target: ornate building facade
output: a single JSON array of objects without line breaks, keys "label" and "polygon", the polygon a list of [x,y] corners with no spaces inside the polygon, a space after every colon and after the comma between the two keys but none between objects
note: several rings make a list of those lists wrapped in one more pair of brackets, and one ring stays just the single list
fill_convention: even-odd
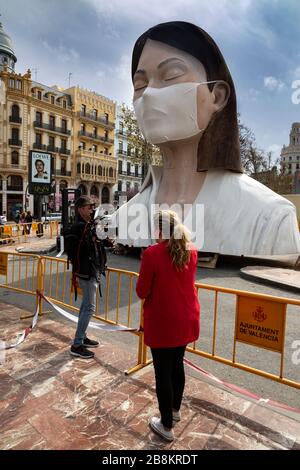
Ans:
[{"label": "ornate building facade", "polygon": [[290,141],[288,146],[283,146],[281,153],[281,166],[284,173],[287,174],[293,175],[300,170],[300,122],[296,122],[292,124],[292,128],[290,134]]},{"label": "ornate building facade", "polygon": [[44,197],[44,203],[52,210],[57,211],[61,209],[61,189],[66,187],[81,188],[83,193],[90,195],[99,203],[113,203],[113,188],[117,180],[117,161],[114,155],[114,134],[116,107],[114,102],[96,93],[77,87],[66,89],[47,86],[32,80],[30,69],[23,75],[14,72],[16,59],[11,40],[0,24],[0,213],[6,212],[9,221],[13,219],[17,210],[24,209],[34,210],[33,197],[28,194],[28,158],[30,149],[50,152],[52,156],[52,178],[53,195]]}]

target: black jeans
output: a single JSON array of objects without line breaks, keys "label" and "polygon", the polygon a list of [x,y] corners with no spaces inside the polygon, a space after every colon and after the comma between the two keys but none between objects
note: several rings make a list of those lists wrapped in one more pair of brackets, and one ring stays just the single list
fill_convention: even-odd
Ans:
[{"label": "black jeans", "polygon": [[183,361],[186,346],[187,345],[173,348],[151,348],[156,381],[156,391],[161,417],[161,421],[164,426],[168,428],[172,428],[172,409],[179,411],[181,404],[185,383],[185,377]]}]

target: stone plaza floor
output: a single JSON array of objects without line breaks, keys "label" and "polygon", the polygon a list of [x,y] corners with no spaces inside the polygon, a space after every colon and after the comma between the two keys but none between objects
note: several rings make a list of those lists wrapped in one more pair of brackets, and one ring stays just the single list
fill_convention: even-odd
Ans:
[{"label": "stone plaza floor", "polygon": [[[107,337],[95,351],[95,359],[87,361],[72,358],[68,352],[74,332],[74,325],[63,323],[46,315],[39,319],[37,326],[20,346],[1,354],[0,385],[0,449],[42,449],[71,450],[75,449],[116,450],[227,450],[300,449],[300,422],[264,405],[254,403],[234,393],[226,391],[198,378],[187,375],[185,392],[182,408],[182,419],[175,427],[175,441],[167,444],[149,430],[148,422],[150,417],[157,414],[157,408],[153,367],[150,365],[131,376],[126,376],[123,371],[135,365],[136,357],[125,347],[112,345]],[[20,320],[20,316],[26,314],[23,309],[1,302],[0,307],[0,323],[1,339],[13,339],[22,328],[30,324],[30,320]]]}]

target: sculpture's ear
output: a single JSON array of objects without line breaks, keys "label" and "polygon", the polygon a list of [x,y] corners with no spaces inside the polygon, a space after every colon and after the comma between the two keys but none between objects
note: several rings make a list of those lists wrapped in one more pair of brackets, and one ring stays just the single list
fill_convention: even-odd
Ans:
[{"label": "sculpture's ear", "polygon": [[214,86],[212,91],[213,105],[215,109],[215,113],[220,111],[225,107],[228,102],[231,92],[230,87],[228,83],[224,81],[218,81]]}]

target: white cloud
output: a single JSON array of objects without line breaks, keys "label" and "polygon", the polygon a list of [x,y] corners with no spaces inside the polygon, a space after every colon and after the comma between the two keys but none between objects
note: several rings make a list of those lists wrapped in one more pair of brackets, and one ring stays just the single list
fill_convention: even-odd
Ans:
[{"label": "white cloud", "polygon": [[42,41],[42,45],[47,51],[49,53],[55,57],[57,61],[58,60],[62,62],[76,62],[79,60],[80,56],[77,51],[76,51],[72,48],[67,48],[61,45],[57,47],[55,47],[51,46],[46,40]]},{"label": "white cloud", "polygon": [[264,77],[264,86],[270,91],[281,91],[285,86],[284,82],[283,82],[279,79],[276,78],[272,76],[267,76],[269,77]]},{"label": "white cloud", "polygon": [[294,70],[294,74],[293,74],[295,79],[299,79],[300,81],[300,66],[298,67]]}]

